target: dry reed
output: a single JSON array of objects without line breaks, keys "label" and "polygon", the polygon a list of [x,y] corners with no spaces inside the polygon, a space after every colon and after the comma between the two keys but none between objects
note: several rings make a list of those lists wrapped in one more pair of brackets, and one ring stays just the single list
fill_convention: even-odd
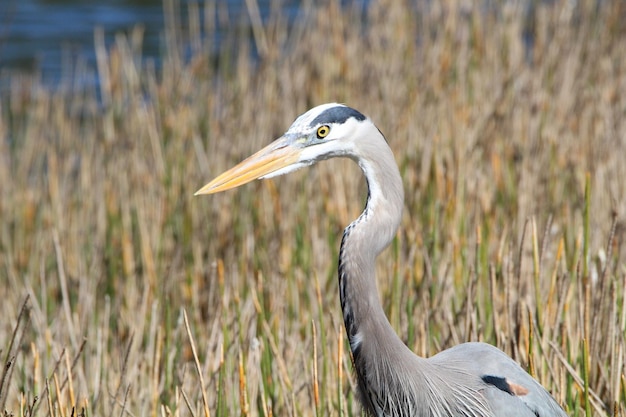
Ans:
[{"label": "dry reed", "polygon": [[[192,193],[212,177],[280,134],[300,112],[326,101],[343,101],[371,116],[389,140],[401,168],[407,197],[401,233],[379,261],[379,286],[384,307],[404,342],[422,356],[470,339],[495,343],[532,372],[573,415],[626,416],[625,337],[626,91],[626,9],[621,1],[538,2],[528,11],[517,2],[502,2],[492,8],[456,2],[379,1],[343,6],[332,0],[323,3],[303,2],[295,22],[276,9],[265,23],[249,1],[250,24],[232,21],[219,2],[208,1],[202,11],[192,6],[187,26],[178,21],[185,14],[169,13],[162,67],[142,62],[140,29],[105,49],[100,32],[95,35],[100,86],[44,86],[34,77],[12,74],[0,99],[0,348],[5,367],[0,382],[0,408],[10,415],[290,416],[294,415],[357,415],[350,361],[340,319],[335,267],[340,231],[362,209],[364,183],[352,162],[333,161],[300,173],[206,198],[194,198]],[[221,45],[212,44],[219,29],[225,30]],[[185,45],[191,45],[192,56],[183,60]],[[166,11],[180,6],[167,0]]]}]

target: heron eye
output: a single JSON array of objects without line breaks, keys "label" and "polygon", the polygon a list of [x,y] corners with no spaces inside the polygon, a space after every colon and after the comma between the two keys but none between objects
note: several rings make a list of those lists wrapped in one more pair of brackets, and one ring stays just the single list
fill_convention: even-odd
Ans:
[{"label": "heron eye", "polygon": [[322,139],[326,137],[330,132],[330,126],[326,125],[322,125],[324,126],[320,126],[317,130],[317,137],[320,139]]}]

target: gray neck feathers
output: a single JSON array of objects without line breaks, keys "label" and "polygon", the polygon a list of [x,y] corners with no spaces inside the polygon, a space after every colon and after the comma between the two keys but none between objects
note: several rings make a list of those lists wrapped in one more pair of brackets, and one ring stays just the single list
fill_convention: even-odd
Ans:
[{"label": "gray neck feathers", "polygon": [[401,218],[404,199],[402,180],[391,151],[382,135],[377,132],[359,140],[356,160],[366,177],[369,191],[366,207],[359,217],[344,230],[339,257],[339,276],[340,298],[347,332],[354,352],[359,343],[361,331],[375,330],[369,327],[360,328],[369,321],[383,321],[374,326],[378,331],[380,326],[386,327],[397,337],[391,328],[382,310],[376,285],[375,274],[375,261],[379,253],[389,245],[397,230]]},{"label": "gray neck feathers", "polygon": [[[417,363],[427,366],[405,346],[391,326],[381,306],[374,273],[378,254],[387,247],[395,235],[401,220],[404,203],[404,194],[401,177],[393,155],[383,136],[377,131],[359,140],[355,159],[365,174],[369,192],[365,209],[361,215],[345,229],[339,254],[339,286],[341,307],[354,362],[361,401],[367,411],[373,415],[395,415],[403,410],[413,410],[425,400],[426,390],[417,386],[415,381],[421,380],[418,376],[421,370]],[[413,375],[416,379],[401,377],[397,364],[406,364],[400,370]]]},{"label": "gray neck feathers", "polygon": [[[382,408],[393,408],[392,404],[382,405],[383,398],[376,396],[390,390],[399,394],[416,391],[405,386],[403,381],[397,377],[397,364],[415,361],[413,354],[403,343],[392,328],[381,306],[375,278],[375,261],[379,253],[389,245],[397,230],[401,219],[404,197],[402,182],[395,160],[383,137],[377,133],[359,142],[357,162],[367,178],[369,193],[365,209],[359,217],[345,229],[339,256],[339,278],[340,298],[344,321],[352,352],[363,404],[373,413]],[[396,405],[403,401],[397,400]],[[409,402],[416,402],[415,398]]]},{"label": "gray neck feathers", "polygon": [[367,178],[369,192],[366,206],[362,214],[345,229],[339,256],[339,279],[340,297],[344,320],[352,351],[361,401],[368,415],[377,416],[457,415],[472,416],[494,416],[476,389],[481,386],[472,373],[454,368],[454,364],[443,367],[441,358],[433,362],[415,355],[403,343],[392,328],[381,306],[374,273],[376,257],[392,240],[400,223],[404,199],[402,181],[393,156],[382,135],[375,129],[370,129],[355,142],[354,157]]}]

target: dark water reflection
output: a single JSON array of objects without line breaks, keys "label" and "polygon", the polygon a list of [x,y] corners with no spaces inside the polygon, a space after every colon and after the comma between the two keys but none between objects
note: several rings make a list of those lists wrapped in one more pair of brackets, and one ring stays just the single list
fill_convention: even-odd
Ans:
[{"label": "dark water reflection", "polygon": [[[0,90],[7,80],[6,74],[18,72],[39,72],[44,83],[53,85],[62,81],[77,81],[71,71],[79,63],[86,63],[89,68],[95,68],[94,28],[103,28],[105,45],[110,46],[119,32],[128,33],[138,24],[143,28],[142,54],[144,59],[153,60],[157,67],[164,48],[164,1],[174,5],[180,16],[179,22],[184,32],[187,21],[187,11],[192,2],[200,9],[200,18],[204,18],[203,7],[206,1],[216,5],[220,12],[220,25],[212,35],[211,44],[219,49],[225,32],[237,30],[239,24],[247,21],[248,13],[245,0],[0,0]],[[253,0],[258,6],[262,19],[268,18],[271,9],[277,7],[293,24],[299,16],[301,0]],[[522,35],[529,53],[532,48],[533,34],[525,29]],[[524,14],[533,17],[533,9],[537,2],[524,0]],[[359,4],[365,10],[370,0],[340,0],[341,4]],[[493,8],[498,9],[497,2],[484,0],[485,13]],[[98,83],[94,76],[86,75],[92,79],[78,81]],[[315,5],[315,0],[309,0],[301,4],[311,3]],[[544,4],[550,4],[553,0],[543,0]],[[224,11],[227,18],[224,25]],[[428,0],[422,4],[430,4]]]},{"label": "dark water reflection", "polygon": [[[152,58],[158,63],[163,44],[164,21],[163,0],[0,0],[0,73],[20,71],[39,71],[44,83],[55,83],[61,80],[65,71],[72,68],[78,62],[83,61],[95,68],[94,28],[100,27],[104,30],[106,46],[114,42],[115,34],[120,32],[129,33],[135,25],[142,24],[144,31],[143,54],[144,58]],[[247,13],[244,0],[216,0],[220,7],[226,8],[231,21],[240,21],[242,15]],[[175,3],[181,11],[181,25],[187,24],[186,13],[190,0],[176,0]],[[257,0],[262,13],[265,17],[268,13],[270,0]],[[293,7],[296,2],[286,2]],[[199,7],[204,3],[200,0]]]}]

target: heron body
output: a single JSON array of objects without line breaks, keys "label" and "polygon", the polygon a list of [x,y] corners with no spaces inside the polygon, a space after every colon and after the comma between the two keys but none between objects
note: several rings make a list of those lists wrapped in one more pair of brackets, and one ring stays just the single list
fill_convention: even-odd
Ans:
[{"label": "heron body", "polygon": [[391,326],[381,306],[374,273],[376,257],[392,240],[399,226],[404,200],[402,180],[393,155],[384,137],[371,120],[356,110],[340,104],[331,103],[315,107],[297,118],[283,136],[204,186],[195,194],[209,194],[229,189],[259,178],[267,178],[287,173],[322,160],[334,157],[348,157],[356,161],[366,177],[369,192],[364,212],[344,230],[340,251],[338,271],[340,299],[344,322],[353,357],[361,403],[371,416],[522,417],[565,417],[566,413],[542,386],[502,351],[486,343],[464,343],[443,351],[430,358],[423,358],[416,355],[403,343]]}]

